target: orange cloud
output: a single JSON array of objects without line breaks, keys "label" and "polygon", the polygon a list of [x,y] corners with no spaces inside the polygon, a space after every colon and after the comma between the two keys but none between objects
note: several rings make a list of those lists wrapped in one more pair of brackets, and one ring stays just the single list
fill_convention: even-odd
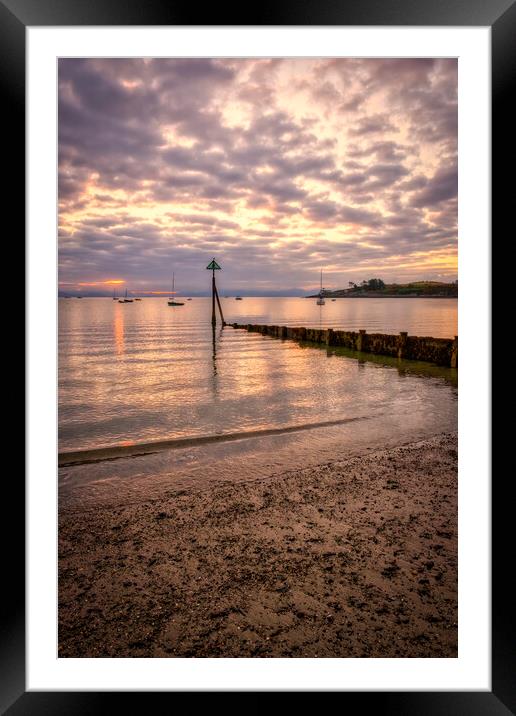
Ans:
[{"label": "orange cloud", "polygon": [[59,285],[64,286],[92,286],[115,285],[124,284],[126,280],[116,279],[110,279],[105,281],[85,282],[59,282]]}]

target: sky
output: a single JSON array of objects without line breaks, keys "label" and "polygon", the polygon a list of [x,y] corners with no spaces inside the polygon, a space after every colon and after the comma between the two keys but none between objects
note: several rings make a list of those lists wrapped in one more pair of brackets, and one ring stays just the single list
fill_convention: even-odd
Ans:
[{"label": "sky", "polygon": [[178,292],[195,294],[210,289],[210,273],[204,270],[214,256],[222,268],[217,277],[221,292],[242,291],[259,295],[305,292],[318,288],[322,269],[324,288],[337,289],[375,277],[399,283],[415,280],[454,281],[457,277],[457,61],[453,59],[194,59],[87,59],[59,59],[59,291],[111,292],[113,287],[158,294],[170,291],[173,272]]}]

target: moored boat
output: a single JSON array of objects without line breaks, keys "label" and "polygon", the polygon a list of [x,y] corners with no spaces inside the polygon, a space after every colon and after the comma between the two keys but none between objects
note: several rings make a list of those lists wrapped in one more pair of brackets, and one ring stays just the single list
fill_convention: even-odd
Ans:
[{"label": "moored boat", "polygon": [[172,279],[172,295],[168,300],[168,306],[183,306],[184,304],[185,303],[176,300],[175,297],[175,277],[173,272]]},{"label": "moored boat", "polygon": [[320,279],[320,290],[318,296],[317,302],[316,303],[321,306],[326,304],[325,303],[322,282],[322,270],[321,268]]}]

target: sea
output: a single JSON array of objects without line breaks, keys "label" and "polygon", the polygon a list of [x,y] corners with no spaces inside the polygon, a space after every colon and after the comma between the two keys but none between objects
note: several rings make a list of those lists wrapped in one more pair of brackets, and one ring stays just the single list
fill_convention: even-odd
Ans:
[{"label": "sea", "polygon": [[[420,439],[457,428],[457,370],[420,363],[367,355],[360,361],[343,349],[304,345],[218,325],[212,330],[210,297],[184,297],[182,306],[168,306],[166,296],[125,303],[106,298],[58,299],[58,451],[63,452],[195,437],[218,436],[215,443],[158,452],[152,455],[81,465],[60,470],[61,489],[86,482],[126,481],[138,476],[167,476],[167,480],[196,481],[238,474],[240,478],[309,465],[361,450]],[[457,335],[457,300],[441,298],[379,298],[327,299],[324,307],[308,298],[220,297],[225,321],[343,329],[451,338]],[[273,429],[274,435],[260,436],[260,431]]]}]

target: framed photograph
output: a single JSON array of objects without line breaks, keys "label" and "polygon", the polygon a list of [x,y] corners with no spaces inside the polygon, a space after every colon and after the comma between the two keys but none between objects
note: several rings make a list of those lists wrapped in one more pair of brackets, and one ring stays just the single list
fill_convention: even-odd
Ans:
[{"label": "framed photograph", "polygon": [[503,485],[491,481],[491,221],[510,205],[507,185],[497,181],[491,207],[491,150],[498,170],[509,163],[513,143],[505,103],[514,69],[515,3],[431,5],[363,2],[351,8],[312,7],[261,9],[238,24],[220,9],[196,23],[191,10],[154,3],[56,4],[5,0],[0,3],[3,93],[11,137],[27,147],[26,162],[13,162],[9,198],[26,218],[27,352],[27,483],[8,482],[8,502],[20,517],[8,531],[8,600],[2,631],[2,709],[12,714],[103,711],[107,697],[169,698],[168,691],[337,691],[390,713],[515,713],[514,654],[501,555],[509,538]]}]

